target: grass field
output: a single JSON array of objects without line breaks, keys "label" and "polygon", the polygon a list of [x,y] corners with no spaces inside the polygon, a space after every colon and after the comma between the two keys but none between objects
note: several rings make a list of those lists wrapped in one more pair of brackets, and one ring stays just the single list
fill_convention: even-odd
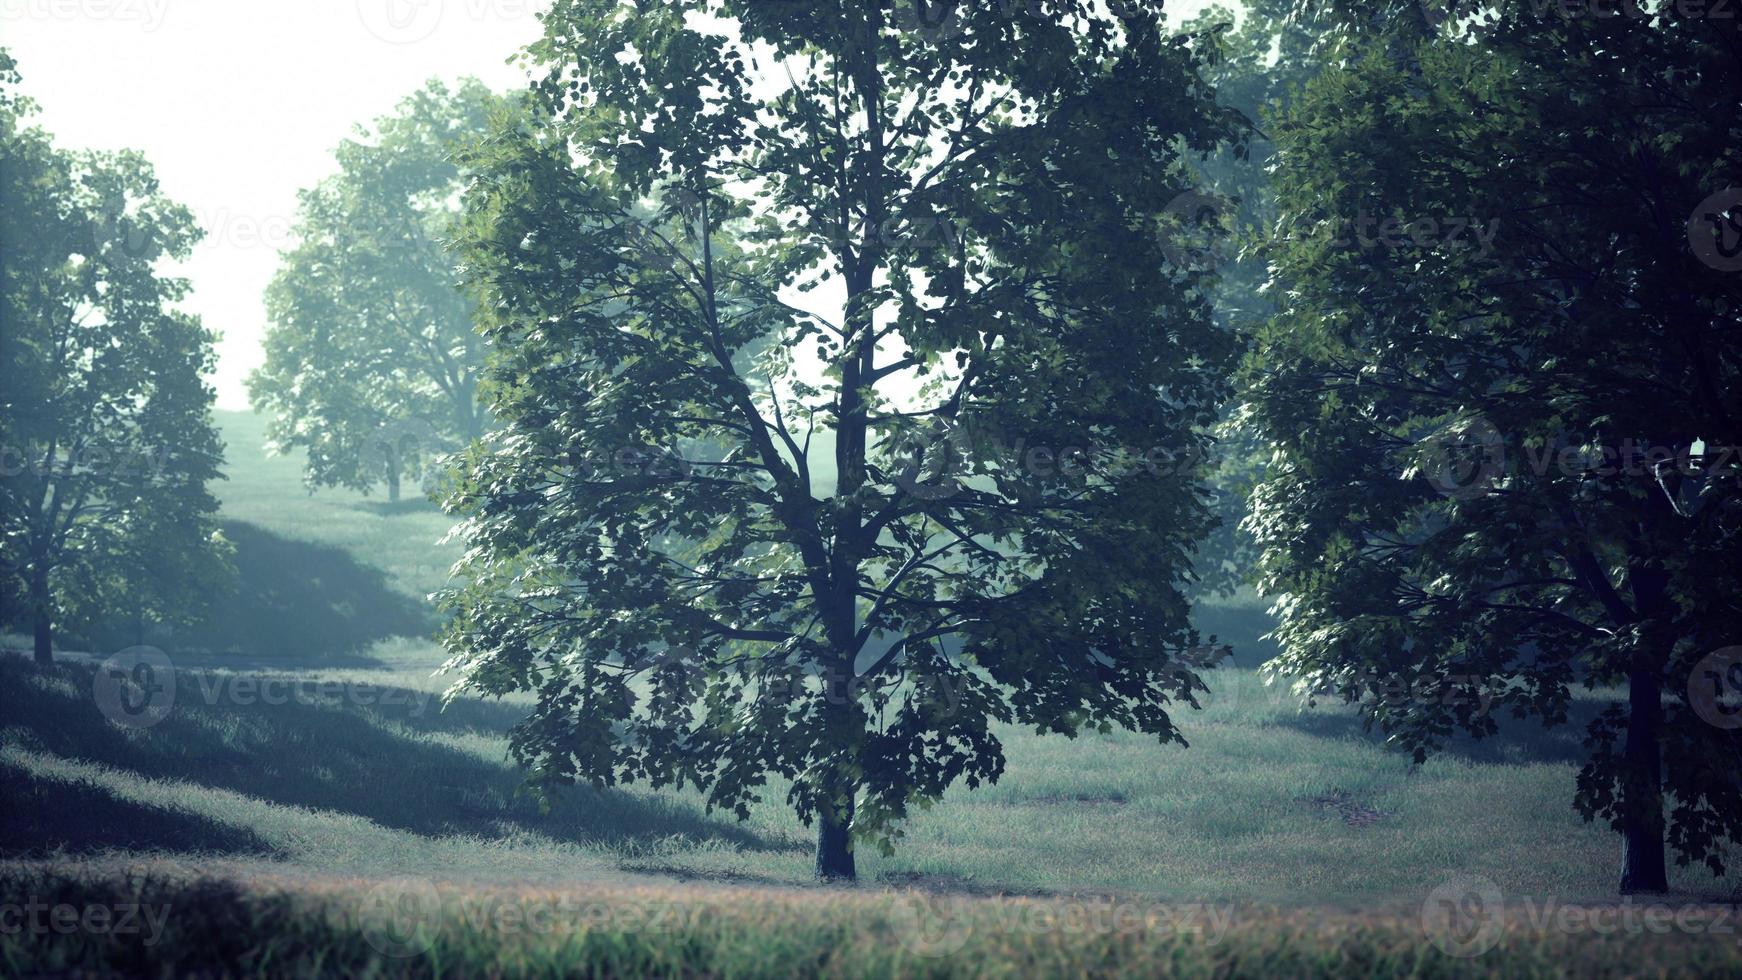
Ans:
[{"label": "grass field", "polygon": [[[440,586],[456,547],[437,544],[449,521],[421,500],[393,506],[346,492],[305,493],[295,459],[261,459],[258,419],[223,414],[231,477],[219,489],[245,583],[214,623],[153,640],[174,660],[174,706],[152,727],[118,728],[101,711],[93,658],[68,657],[46,672],[17,657],[0,658],[5,710],[0,715],[0,896],[77,906],[159,905],[171,910],[149,950],[137,935],[9,932],[0,907],[0,975],[88,968],[132,973],[221,971],[228,950],[249,973],[439,975],[659,972],[693,975],[1085,972],[1103,975],[1306,975],[1377,971],[1401,975],[1681,975],[1742,970],[1741,924],[1730,923],[1734,885],[1682,868],[1664,912],[1672,926],[1598,927],[1585,908],[1613,909],[1619,840],[1571,810],[1579,727],[1547,732],[1521,723],[1416,767],[1366,734],[1345,708],[1307,707],[1249,670],[1262,656],[1263,613],[1249,599],[1206,609],[1201,623],[1236,643],[1236,667],[1213,671],[1207,708],[1181,711],[1187,750],[1120,733],[1069,740],[1004,729],[1009,769],[997,786],[953,793],[909,822],[895,855],[860,854],[861,886],[825,889],[809,883],[810,836],[784,806],[779,785],[743,824],[707,811],[693,793],[576,789],[542,808],[521,793],[505,740],[524,702],[438,702],[440,652],[421,595]],[[1446,895],[1462,899],[1474,888],[1480,956],[1433,918]]]}]

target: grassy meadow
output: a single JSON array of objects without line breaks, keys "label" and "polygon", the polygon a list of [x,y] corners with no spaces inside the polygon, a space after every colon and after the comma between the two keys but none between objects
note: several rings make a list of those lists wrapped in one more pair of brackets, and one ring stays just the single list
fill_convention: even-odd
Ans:
[{"label": "grassy meadow", "polygon": [[[745,823],[711,812],[693,792],[577,788],[542,805],[524,794],[505,747],[524,702],[442,701],[432,615],[421,597],[442,584],[457,546],[437,543],[451,523],[429,503],[303,489],[297,459],[263,457],[258,418],[221,413],[231,467],[218,490],[244,582],[209,624],[148,639],[174,660],[173,706],[152,727],[117,727],[100,711],[95,661],[115,650],[97,645],[44,671],[20,656],[0,657],[1,894],[79,906],[132,903],[168,909],[149,949],[138,936],[8,933],[0,914],[0,975],[86,970],[134,975],[243,972],[260,975],[864,975],[1199,975],[1714,975],[1742,970],[1741,924],[1728,924],[1736,886],[1697,869],[1676,869],[1670,931],[1567,925],[1566,907],[1614,908],[1619,838],[1572,811],[1581,724],[1549,732],[1521,722],[1486,742],[1461,742],[1421,767],[1378,742],[1344,707],[1306,705],[1251,670],[1263,657],[1264,613],[1250,598],[1206,607],[1200,624],[1235,644],[1235,665],[1212,671],[1206,707],[1179,711],[1191,747],[1165,747],[1122,731],[1070,740],[1005,728],[1008,770],[996,786],[956,791],[909,822],[894,855],[862,851],[857,888],[823,888],[810,882],[811,840],[773,785]],[[1436,897],[1465,880],[1491,884],[1501,901],[1477,953],[1450,956],[1435,926]]]}]

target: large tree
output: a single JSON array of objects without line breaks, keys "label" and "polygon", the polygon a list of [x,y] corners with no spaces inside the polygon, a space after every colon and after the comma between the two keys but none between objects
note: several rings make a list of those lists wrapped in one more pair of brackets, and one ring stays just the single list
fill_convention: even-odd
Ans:
[{"label": "large tree", "polygon": [[890,846],[900,819],[962,778],[971,786],[998,778],[1005,764],[994,722],[1066,734],[1118,725],[1183,743],[1168,708],[1204,689],[1182,654],[1196,647],[1184,596],[1192,545],[1211,523],[1197,472],[1236,346],[1204,303],[1205,275],[1167,259],[1168,205],[1190,186],[1181,154],[1232,138],[1238,127],[1201,82],[1192,45],[1161,30],[1158,4],[1053,3],[950,6],[827,2],[556,2],[529,57],[538,75],[532,121],[492,142],[469,191],[465,260],[487,308],[499,443],[475,452],[451,500],[468,546],[447,641],[467,686],[489,694],[532,688],[538,701],[511,746],[541,781],[691,783],[739,817],[773,779],[817,836],[817,873],[852,878],[855,840]]},{"label": "large tree", "polygon": [[1737,20],[1699,18],[1672,4],[1647,19],[1513,4],[1484,18],[1427,18],[1410,4],[1386,21],[1364,6],[1334,69],[1318,78],[1275,131],[1281,236],[1271,255],[1282,311],[1258,342],[1249,412],[1277,456],[1254,500],[1251,524],[1264,549],[1263,588],[1280,596],[1282,669],[1353,701],[1420,760],[1455,729],[1494,734],[1494,708],[1561,724],[1577,687],[1626,692],[1590,722],[1574,803],[1587,819],[1607,819],[1623,836],[1622,892],[1666,889],[1665,847],[1721,873],[1724,843],[1742,840],[1738,731],[1715,724],[1701,703],[1727,675],[1709,656],[1737,642],[1742,616],[1742,509],[1734,451],[1742,441],[1742,275],[1713,258],[1736,245],[1742,193],[1742,40]]},{"label": "large tree", "polygon": [[115,603],[137,605],[156,619],[197,608],[217,577],[165,578],[181,568],[223,569],[226,551],[213,523],[216,501],[206,488],[221,464],[221,446],[209,416],[214,393],[201,377],[213,367],[212,334],[194,317],[175,309],[188,290],[186,281],[159,273],[162,260],[185,258],[200,234],[189,211],[162,196],[150,166],[139,154],[57,150],[45,133],[24,123],[34,106],[16,93],[17,77],[9,58],[0,52],[0,203],[7,216],[0,234],[0,459],[0,602],[7,617],[31,622],[36,660],[50,662],[57,620],[98,616]]},{"label": "large tree", "polygon": [[345,486],[365,491],[384,482],[391,500],[397,500],[403,475],[430,466],[431,454],[478,439],[486,425],[477,387],[484,346],[475,329],[475,304],[459,289],[452,258],[441,245],[456,218],[462,177],[454,153],[481,134],[503,102],[477,80],[465,80],[452,90],[434,79],[390,114],[337,147],[338,173],[301,194],[295,243],[268,289],[264,364],[248,380],[255,408],[270,415],[268,437],[279,451],[306,448],[305,480],[310,487]]}]

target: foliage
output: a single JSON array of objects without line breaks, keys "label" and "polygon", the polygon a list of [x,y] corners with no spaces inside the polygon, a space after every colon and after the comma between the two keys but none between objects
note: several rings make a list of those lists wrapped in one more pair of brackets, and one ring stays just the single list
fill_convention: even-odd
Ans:
[{"label": "foliage", "polygon": [[300,194],[296,242],[269,288],[265,362],[248,380],[255,409],[274,416],[269,435],[278,451],[307,448],[305,481],[310,488],[340,486],[366,491],[384,482],[395,501],[403,474],[433,473],[431,455],[469,442],[483,434],[486,415],[476,390],[484,348],[474,329],[475,305],[458,287],[451,258],[441,244],[457,215],[462,175],[453,158],[460,147],[485,133],[492,114],[505,110],[505,103],[474,79],[462,82],[452,91],[434,79],[371,129],[361,129],[335,151],[340,172]]},{"label": "foliage", "polygon": [[1311,689],[1359,701],[1373,720],[1420,760],[1456,729],[1492,735],[1497,710],[1563,723],[1572,686],[1627,685],[1632,698],[1591,721],[1575,801],[1587,819],[1604,818],[1627,835],[1623,890],[1662,890],[1664,825],[1679,859],[1721,868],[1723,843],[1742,839],[1742,784],[1737,783],[1738,733],[1703,720],[1693,699],[1701,657],[1737,641],[1742,502],[1722,448],[1742,445],[1741,277],[1698,256],[1701,201],[1741,182],[1738,25],[1666,8],[1650,22],[1510,7],[1473,34],[1467,24],[1404,18],[1391,28],[1346,32],[1336,67],[1315,80],[1278,128],[1277,196],[1282,230],[1270,253],[1283,310],[1263,333],[1252,365],[1248,415],[1277,456],[1254,499],[1250,525],[1263,548],[1262,588],[1282,596],[1281,667]]},{"label": "foliage", "polygon": [[213,393],[201,378],[212,367],[212,334],[195,318],[174,308],[187,292],[186,281],[158,273],[159,261],[185,258],[201,234],[189,211],[162,196],[148,161],[135,152],[104,153],[55,149],[46,133],[23,123],[34,106],[10,90],[19,82],[8,58],[0,68],[0,196],[7,214],[0,255],[0,470],[1,612],[33,621],[37,659],[48,659],[56,620],[88,620],[117,605],[158,621],[190,614],[221,591],[226,575],[225,546],[211,519],[217,505],[205,485],[218,474],[222,448],[209,418]]},{"label": "foliage", "polygon": [[1236,345],[1211,322],[1203,272],[1170,263],[1163,239],[1168,206],[1189,184],[1182,154],[1236,138],[1239,123],[1204,90],[1190,42],[1163,35],[1157,5],[1135,5],[1113,20],[1082,3],[950,10],[936,23],[854,3],[559,3],[530,52],[538,104],[527,125],[502,131],[476,164],[463,237],[468,275],[486,301],[500,446],[475,450],[450,501],[468,545],[447,640],[467,687],[490,694],[532,688],[539,698],[513,749],[541,781],[689,783],[741,818],[770,777],[791,779],[788,802],[819,831],[819,873],[852,876],[849,834],[888,846],[902,817],[954,784],[995,781],[1005,760],[991,723],[1011,720],[1063,735],[1116,725],[1183,742],[1166,708],[1202,690],[1184,594],[1192,545],[1210,523],[1198,473]]}]

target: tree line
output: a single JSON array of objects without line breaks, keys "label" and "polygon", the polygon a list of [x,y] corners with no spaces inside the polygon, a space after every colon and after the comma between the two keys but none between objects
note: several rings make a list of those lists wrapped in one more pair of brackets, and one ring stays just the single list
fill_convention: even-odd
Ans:
[{"label": "tree line", "polygon": [[[396,487],[406,472],[434,473],[467,552],[440,604],[460,691],[537,695],[510,746],[535,783],[691,785],[740,819],[774,783],[817,836],[817,874],[852,879],[858,846],[894,847],[904,819],[959,781],[973,788],[1004,773],[999,724],[1067,735],[1121,727],[1173,743],[1223,649],[1188,618],[1201,595],[1251,586],[1275,601],[1281,655],[1265,667],[1307,697],[1345,700],[1419,762],[1458,732],[1496,736],[1498,711],[1565,725],[1577,690],[1619,693],[1589,725],[1573,805],[1622,834],[1622,892],[1667,890],[1667,854],[1719,871],[1742,830],[1737,724],[1739,581],[1742,252],[1742,37],[1735,22],[1674,5],[1634,18],[1558,6],[1496,5],[1447,16],[1422,4],[1260,1],[1170,25],[1155,4],[559,3],[522,59],[533,82],[510,96],[434,82],[338,150],[339,173],[301,195],[297,237],[268,293],[267,359],[249,386],[279,448],[306,450],[308,486]],[[6,248],[3,440],[42,463],[3,475],[8,597],[41,623],[106,589],[171,608],[166,582],[222,564],[204,485],[215,473],[204,328],[172,308],[186,286],[153,270],[196,234],[184,212],[157,198],[142,160],[61,152],[18,123],[27,103],[7,95],[7,210],[68,231]],[[150,479],[98,478],[63,454],[93,440],[178,447]],[[104,246],[85,231],[118,221],[150,247]]]}]

